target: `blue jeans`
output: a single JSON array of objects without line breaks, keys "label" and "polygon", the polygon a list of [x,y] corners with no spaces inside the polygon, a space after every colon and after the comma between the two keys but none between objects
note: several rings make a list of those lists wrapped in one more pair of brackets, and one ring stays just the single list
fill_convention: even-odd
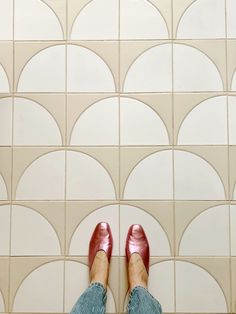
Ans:
[{"label": "blue jeans", "polygon": [[[74,306],[70,314],[83,314],[98,313],[105,314],[107,296],[106,291],[101,283],[92,283],[80,297]],[[137,286],[130,292],[128,305],[127,306],[127,312],[130,314],[162,314],[162,311],[160,303],[144,288],[140,286]]]}]

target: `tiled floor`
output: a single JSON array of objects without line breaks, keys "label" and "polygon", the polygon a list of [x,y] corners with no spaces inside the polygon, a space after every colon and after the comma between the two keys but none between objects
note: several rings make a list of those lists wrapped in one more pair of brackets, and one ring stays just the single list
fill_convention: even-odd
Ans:
[{"label": "tiled floor", "polygon": [[124,248],[126,234],[130,223],[141,223],[145,228],[151,246],[150,292],[160,300],[165,313],[236,313],[236,0],[0,0],[0,313],[68,313],[76,299],[88,285],[87,253],[89,240],[96,223],[103,220],[110,222],[114,238],[114,247],[110,274],[107,313],[121,313],[125,311],[127,287]]}]

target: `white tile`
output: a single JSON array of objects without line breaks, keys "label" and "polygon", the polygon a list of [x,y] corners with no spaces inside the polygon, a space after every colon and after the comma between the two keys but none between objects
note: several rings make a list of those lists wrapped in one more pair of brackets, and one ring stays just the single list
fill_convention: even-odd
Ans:
[{"label": "white tile", "polygon": [[0,63],[0,92],[3,93],[8,93],[10,91],[9,87],[9,83],[8,78],[4,69],[2,65]]},{"label": "white tile", "polygon": [[165,261],[152,265],[150,268],[148,288],[150,292],[160,303],[164,312],[174,312],[175,303],[174,296],[174,262],[172,261]]},{"label": "white tile", "polygon": [[[65,310],[67,313],[70,312],[73,306],[84,291],[85,291],[89,284],[89,280],[88,276],[89,272],[88,267],[81,263],[72,261],[67,261],[65,265]],[[107,287],[107,294],[106,313],[116,313],[115,302],[111,291],[109,287]]]},{"label": "white tile", "polygon": [[25,66],[20,76],[17,88],[18,92],[65,92],[65,45],[57,45],[45,49],[41,51],[31,58]]},{"label": "white tile", "polygon": [[170,249],[170,245],[169,240],[165,231],[158,221],[155,219],[148,213],[143,210],[133,206],[127,205],[120,205],[120,255],[125,256],[125,247],[127,234],[129,227],[133,224],[141,224],[147,236],[150,248],[150,256],[170,256],[171,254]]},{"label": "white tile", "polygon": [[0,173],[0,200],[7,200],[8,198],[8,193],[7,189],[6,184],[2,175]]},{"label": "white tile", "polygon": [[12,40],[13,36],[13,0],[0,0],[0,40]]},{"label": "white tile", "polygon": [[11,255],[21,256],[24,255],[28,255],[32,256],[37,255],[49,255],[49,256],[61,254],[60,245],[58,237],[52,225],[42,215],[31,209],[23,206],[13,205],[12,210],[11,235]]},{"label": "white tile", "polygon": [[219,176],[213,167],[206,161],[200,157],[192,153],[181,151],[175,150],[174,154],[175,180],[175,198],[179,200],[225,200],[225,193],[224,188]]},{"label": "white tile", "polygon": [[[77,227],[72,237],[70,244],[69,254],[72,255],[88,256],[88,245],[90,241],[93,231],[98,223],[103,221],[108,222],[110,226],[112,231],[113,241],[113,247],[112,256],[119,256],[119,205],[109,205],[95,210],[83,219]],[[83,238],[83,241],[80,240]]]},{"label": "white tile", "polygon": [[231,230],[231,254],[232,256],[236,256],[236,205],[231,205],[230,208],[230,214]]},{"label": "white tile", "polygon": [[189,256],[229,256],[230,249],[229,238],[229,206],[225,205],[210,208],[200,214],[192,220],[185,230],[180,243],[179,254]]},{"label": "white tile", "polygon": [[225,38],[225,0],[198,0],[193,2],[186,10],[182,16],[178,27],[177,34],[177,38]]},{"label": "white tile", "polygon": [[14,145],[21,145],[25,146],[30,145],[62,145],[62,140],[60,131],[56,121],[52,115],[42,106],[35,102],[24,98],[14,98],[14,139],[13,141]]},{"label": "white tile", "polygon": [[60,22],[54,11],[45,3],[43,1],[35,0],[14,0],[15,2],[14,6],[15,18],[14,23],[15,26],[14,31],[15,39],[20,40],[50,40],[63,39],[63,34]]},{"label": "white tile", "polygon": [[39,267],[29,274],[21,284],[17,292],[14,300],[13,309],[14,312],[28,312],[32,313],[34,312],[45,313],[43,312],[50,313],[50,312],[57,313],[63,313],[63,283],[64,261],[57,261],[55,262],[50,262]]},{"label": "white tile", "polygon": [[147,105],[141,102],[131,98],[120,97],[120,139],[121,145],[169,145],[169,136],[165,125],[163,121],[153,109]]},{"label": "white tile", "polygon": [[120,5],[120,36],[122,40],[129,39],[148,39],[169,38],[169,36],[166,22],[161,14],[157,8],[152,3],[148,1],[138,0],[121,0]]},{"label": "white tile", "polygon": [[12,143],[12,98],[10,97],[6,97],[8,98],[1,98],[0,101],[0,145],[11,145]]},{"label": "white tile", "polygon": [[227,16],[227,37],[230,38],[236,38],[236,4],[235,0],[226,0]]},{"label": "white tile", "polygon": [[124,86],[124,91],[130,92],[128,91],[161,92],[167,92],[172,90],[172,48],[171,44],[164,44],[149,49],[140,55],[134,62],[129,69],[125,79]]},{"label": "white tile", "polygon": [[215,279],[205,270],[196,265],[187,262],[177,261],[176,264],[176,312],[199,313],[228,313],[226,301],[223,292],[221,288]]},{"label": "white tile", "polygon": [[80,12],[74,22],[71,34],[71,39],[76,40],[80,39],[81,40],[99,40],[103,39],[110,40],[118,40],[119,12],[119,0],[93,0],[88,3]]},{"label": "white tile", "polygon": [[229,128],[229,145],[236,145],[236,118],[235,120],[236,114],[236,97],[234,96],[229,96],[228,99],[228,110]]},{"label": "white tile", "polygon": [[119,141],[119,99],[116,97],[111,97],[99,101],[92,105],[82,113],[76,122],[73,128],[71,136],[70,145],[118,145]]},{"label": "white tile", "polygon": [[10,205],[1,205],[0,208],[0,256],[3,255],[9,255],[10,239]]},{"label": "white tile", "polygon": [[[227,96],[221,96],[219,97],[215,97],[205,100],[195,107],[190,112],[185,118],[180,128],[178,136],[178,144],[187,145],[227,145]],[[236,110],[235,113],[236,116]]]},{"label": "white tile", "polygon": [[124,193],[124,199],[173,199],[173,183],[172,150],[166,150],[150,155],[144,159],[139,163],[135,167],[130,174],[126,182]]},{"label": "white tile", "polygon": [[180,44],[174,44],[173,68],[174,72],[174,92],[180,92],[187,91],[185,92],[206,91],[222,91],[223,87],[222,80],[219,72],[214,63],[203,53],[197,49],[186,45]]},{"label": "white tile", "polygon": [[233,75],[231,89],[232,91],[236,91],[236,70]]},{"label": "white tile", "polygon": [[16,199],[21,200],[63,200],[65,192],[65,151],[54,151],[46,154],[40,157],[30,164],[21,177],[18,184],[16,194]]},{"label": "white tile", "polygon": [[111,71],[107,64],[103,60],[103,59],[89,49],[75,45],[68,45],[67,52],[67,91],[70,92],[114,92],[115,88],[114,79]]},{"label": "white tile", "polygon": [[71,200],[80,199],[115,199],[115,191],[113,183],[110,175],[107,171],[98,161],[86,154],[78,152],[72,151],[67,151],[67,185],[66,198]]}]

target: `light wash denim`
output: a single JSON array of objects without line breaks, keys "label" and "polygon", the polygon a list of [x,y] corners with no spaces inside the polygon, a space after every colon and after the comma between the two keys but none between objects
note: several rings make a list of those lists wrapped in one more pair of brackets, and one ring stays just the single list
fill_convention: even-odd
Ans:
[{"label": "light wash denim", "polygon": [[[106,291],[101,283],[92,283],[80,297],[74,306],[70,314],[82,314],[99,313],[104,314],[106,309],[106,302],[107,296]],[[144,288],[140,286],[136,286],[130,293],[127,308],[127,312],[130,314],[162,314],[162,311],[160,303]]]}]

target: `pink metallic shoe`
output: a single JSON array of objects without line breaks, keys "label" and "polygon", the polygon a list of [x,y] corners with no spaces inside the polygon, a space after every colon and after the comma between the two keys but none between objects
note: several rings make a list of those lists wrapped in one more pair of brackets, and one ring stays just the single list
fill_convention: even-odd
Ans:
[{"label": "pink metallic shoe", "polygon": [[149,255],[150,257],[149,248],[149,244],[145,233],[141,225],[137,224],[133,224],[135,225],[130,226],[127,236],[126,243],[126,256],[129,263],[130,258],[133,253],[138,253],[141,257],[145,266],[147,273],[149,273]]},{"label": "pink metallic shoe", "polygon": [[89,249],[89,268],[91,269],[93,262],[97,252],[101,250],[105,252],[107,256],[108,260],[108,262],[110,262],[113,244],[113,240],[111,230],[109,224],[105,222],[101,222],[97,224],[90,240]]}]

